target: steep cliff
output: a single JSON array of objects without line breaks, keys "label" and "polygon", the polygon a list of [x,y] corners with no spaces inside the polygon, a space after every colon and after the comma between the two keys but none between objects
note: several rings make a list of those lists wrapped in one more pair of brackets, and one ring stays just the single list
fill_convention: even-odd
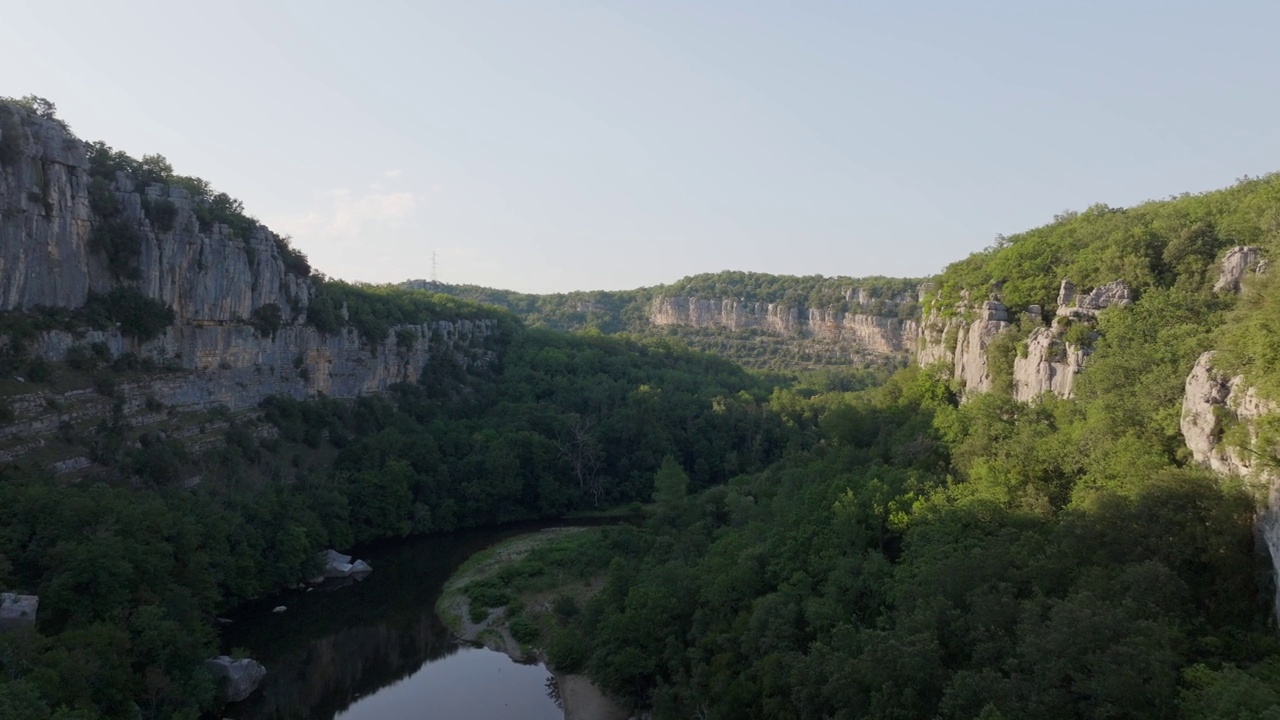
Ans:
[{"label": "steep cliff", "polygon": [[[1106,308],[1132,306],[1133,293],[1124,281],[1116,281],[1099,286],[1086,293],[1078,294],[1072,281],[1063,279],[1051,323],[1045,324],[1042,306],[1030,305],[1018,317],[999,301],[993,299],[974,306],[965,296],[949,318],[942,319],[936,308],[931,314],[931,320],[921,332],[917,361],[923,367],[942,361],[951,365],[953,378],[963,383],[965,395],[992,390],[992,377],[988,349],[997,335],[1020,324],[1023,329],[1032,328],[1021,344],[1012,366],[1013,397],[1026,402],[1048,392],[1068,399],[1073,395],[1075,378],[1083,369],[1091,349],[1092,329],[1100,312]],[[1076,325],[1082,326],[1083,332],[1071,330]]]},{"label": "steep cliff", "polygon": [[990,390],[992,381],[987,350],[992,341],[1002,332],[1012,326],[1008,309],[998,301],[990,300],[975,304],[969,302],[967,296],[956,309],[953,315],[943,319],[935,309],[919,336],[917,361],[922,367],[944,362],[950,366],[952,377],[962,384],[965,396]]},{"label": "steep cliff", "polygon": [[[201,223],[196,214],[201,204],[185,188],[155,184],[143,186],[122,172],[109,179],[91,176],[87,144],[73,137],[58,121],[39,117],[10,105],[0,104],[0,144],[11,149],[0,163],[0,310],[28,310],[38,306],[77,308],[84,305],[90,293],[104,293],[120,283],[111,266],[111,235],[114,230],[134,260],[131,274],[139,290],[174,309],[180,322],[240,322],[265,305],[278,305],[287,321],[304,316],[311,286],[309,277],[288,271],[279,250],[280,238],[260,224],[239,236],[223,223]],[[112,217],[104,217],[103,206],[111,207]]]},{"label": "steep cliff", "polygon": [[[0,348],[15,368],[34,360],[63,361],[92,347],[106,363],[128,355],[157,370],[118,384],[113,391],[131,422],[145,427],[155,414],[140,411],[147,403],[177,410],[200,410],[221,405],[233,411],[252,408],[269,395],[349,397],[383,391],[398,382],[418,382],[429,363],[461,369],[495,359],[496,315],[408,322],[380,328],[381,337],[370,337],[347,324],[345,314],[326,332],[306,320],[319,288],[304,258],[275,233],[246,217],[226,195],[213,195],[200,180],[173,177],[168,183],[146,182],[114,167],[123,155],[77,140],[60,121],[0,101],[0,308],[9,318],[0,326]],[[12,441],[0,451],[7,460],[17,459],[32,442],[15,440],[85,419],[77,414],[109,411],[78,395],[29,383],[6,393],[13,417],[0,436]],[[128,317],[91,318],[90,306],[113,291],[172,312],[172,322],[144,335],[130,331]]]},{"label": "steep cliff", "polygon": [[[1259,396],[1242,375],[1227,376],[1214,367],[1214,353],[1206,352],[1199,359],[1186,380],[1180,427],[1188,448],[1197,462],[1222,474],[1246,479],[1261,500],[1256,522],[1258,536],[1270,555],[1274,577],[1280,578],[1280,476],[1275,469],[1276,448],[1267,446],[1259,426],[1276,418],[1277,404]],[[1280,621],[1280,587],[1276,587],[1275,614]]]}]

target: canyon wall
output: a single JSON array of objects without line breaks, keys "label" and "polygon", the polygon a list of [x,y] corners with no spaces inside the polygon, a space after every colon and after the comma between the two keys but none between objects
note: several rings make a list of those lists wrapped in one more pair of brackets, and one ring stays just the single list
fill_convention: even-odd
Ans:
[{"label": "canyon wall", "polygon": [[[742,331],[755,330],[778,335],[815,339],[839,346],[882,354],[904,353],[913,349],[919,332],[919,321],[913,317],[903,318],[861,311],[836,308],[807,307],[791,304],[743,301],[737,299],[676,296],[658,296],[651,301],[648,313],[649,322],[657,327],[674,326]],[[857,303],[859,296],[856,291],[851,291],[855,308],[870,305],[875,299],[863,294],[864,303]]]}]

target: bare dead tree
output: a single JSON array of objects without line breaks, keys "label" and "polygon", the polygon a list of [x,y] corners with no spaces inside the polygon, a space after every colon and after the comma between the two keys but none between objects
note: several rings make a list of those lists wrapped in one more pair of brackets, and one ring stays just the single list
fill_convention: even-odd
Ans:
[{"label": "bare dead tree", "polygon": [[594,424],[590,419],[577,416],[573,416],[566,429],[557,434],[556,445],[560,453],[560,457],[568,461],[581,490],[591,495],[594,505],[599,505],[603,492],[599,476],[599,472],[603,465],[603,455],[598,442],[592,433]]}]

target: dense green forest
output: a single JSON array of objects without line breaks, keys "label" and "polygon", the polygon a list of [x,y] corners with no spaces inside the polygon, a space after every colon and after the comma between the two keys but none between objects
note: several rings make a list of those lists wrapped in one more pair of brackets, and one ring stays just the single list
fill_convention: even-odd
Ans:
[{"label": "dense green forest", "polygon": [[[946,367],[765,376],[667,339],[633,332],[643,291],[548,299],[473,288],[455,296],[335,282],[318,276],[309,324],[325,333],[349,323],[367,343],[391,340],[395,325],[468,317],[496,320],[492,363],[463,364],[445,352],[433,356],[419,383],[351,401],[268,399],[255,414],[211,411],[200,421],[226,428],[218,448],[196,454],[172,436],[129,431],[114,387],[127,378],[172,371],[86,345],[59,364],[21,358],[22,340],[44,328],[141,320],[127,331],[142,339],[173,319],[126,291],[97,297],[85,310],[5,316],[5,370],[35,384],[85,383],[115,404],[88,426],[65,425],[48,441],[81,447],[104,471],[76,482],[59,481],[37,462],[0,465],[0,587],[40,594],[38,626],[0,633],[0,718],[192,718],[217,711],[216,688],[200,662],[215,653],[218,613],[314,575],[321,548],[646,503],[644,524],[601,532],[590,565],[608,565],[604,589],[575,611],[559,613],[542,642],[558,669],[584,671],[610,692],[659,718],[1280,718],[1280,665],[1270,564],[1254,545],[1257,487],[1204,472],[1193,464],[1178,429],[1184,379],[1201,352],[1213,350],[1267,399],[1280,400],[1280,288],[1274,272],[1249,278],[1241,296],[1212,290],[1226,248],[1248,243],[1274,258],[1280,242],[1280,177],[1268,175],[1218,191],[1117,209],[1099,205],[1007,239],[948,267],[937,280],[940,314],[952,313],[963,296],[998,298],[1016,310],[1034,303],[1051,310],[1064,276],[1085,287],[1123,278],[1137,292],[1133,307],[1108,309],[1086,330],[1090,354],[1073,399],[1012,400],[1009,376],[1032,321],[1017,324],[989,347],[994,391],[967,399]],[[223,223],[240,237],[260,231],[238,202],[150,156],[139,162],[99,144],[89,160],[97,188],[118,171],[189,189],[202,208],[198,221]],[[680,280],[680,293],[788,296],[799,303],[835,302],[837,287],[827,280],[723,273]],[[138,244],[100,191],[98,249],[127,288]],[[305,256],[271,235],[292,272],[310,274]],[[1274,419],[1262,422],[1262,466],[1274,464]],[[264,314],[247,320],[268,334],[281,319]],[[890,296],[906,292],[908,280],[874,285]],[[169,214],[159,205],[145,210],[155,223]]]},{"label": "dense green forest", "polygon": [[1013,238],[948,268],[938,280],[953,300],[962,288],[1001,293],[1008,303],[1051,303],[1064,275],[1087,285],[1125,277],[1142,292],[1133,308],[1103,312],[1093,353],[1074,398],[1017,403],[999,389],[962,404],[947,368],[905,369],[880,388],[808,396],[781,390],[771,403],[809,442],[810,449],[701,493],[688,491],[678,462],[655,475],[654,510],[644,530],[620,541],[606,588],[548,642],[553,663],[582,670],[636,706],[654,708],[655,717],[900,718],[1280,718],[1280,647],[1275,636],[1269,563],[1255,548],[1252,523],[1258,499],[1245,485],[1194,468],[1177,430],[1183,381],[1200,352],[1218,346],[1269,393],[1277,334],[1274,278],[1251,282],[1241,302],[1211,291],[1217,260],[1228,246],[1248,241],[1274,251],[1277,176],[1244,181],[1227,190],[1119,210],[1097,208]]},{"label": "dense green forest", "polygon": [[[235,604],[316,574],[316,550],[391,537],[538,518],[647,500],[653,471],[668,453],[683,459],[699,489],[722,484],[731,476],[764,468],[801,441],[768,407],[771,387],[726,361],[665,345],[513,328],[498,367],[465,371],[446,362],[426,373],[427,383],[353,401],[271,399],[263,417],[279,434],[259,441],[251,424],[235,421],[226,431],[226,446],[203,457],[189,456],[178,442],[149,435],[134,449],[120,443],[113,473],[68,486],[34,468],[11,464],[0,468],[0,587],[35,590],[42,599],[37,630],[0,633],[0,718],[191,717],[212,708],[214,687],[199,663],[216,650],[213,616]],[[195,463],[205,479],[194,491],[179,484]],[[106,422],[99,439],[104,443],[113,431]]]}]

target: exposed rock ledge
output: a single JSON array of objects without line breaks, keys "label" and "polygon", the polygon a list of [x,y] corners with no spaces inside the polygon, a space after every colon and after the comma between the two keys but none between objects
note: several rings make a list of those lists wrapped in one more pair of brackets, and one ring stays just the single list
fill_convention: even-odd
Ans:
[{"label": "exposed rock ledge", "polygon": [[[1263,509],[1259,511],[1256,523],[1259,538],[1269,551],[1273,566],[1273,577],[1280,578],[1280,477],[1273,468],[1263,467],[1259,461],[1257,420],[1278,410],[1277,405],[1258,396],[1256,389],[1247,385],[1243,376],[1227,377],[1213,366],[1213,352],[1206,352],[1200,357],[1186,380],[1181,420],[1181,430],[1187,445],[1196,461],[1220,473],[1248,479],[1265,501]],[[1228,421],[1241,424],[1245,430],[1244,445],[1238,448],[1222,441]],[[1275,601],[1276,617],[1280,620],[1280,586]]]}]

